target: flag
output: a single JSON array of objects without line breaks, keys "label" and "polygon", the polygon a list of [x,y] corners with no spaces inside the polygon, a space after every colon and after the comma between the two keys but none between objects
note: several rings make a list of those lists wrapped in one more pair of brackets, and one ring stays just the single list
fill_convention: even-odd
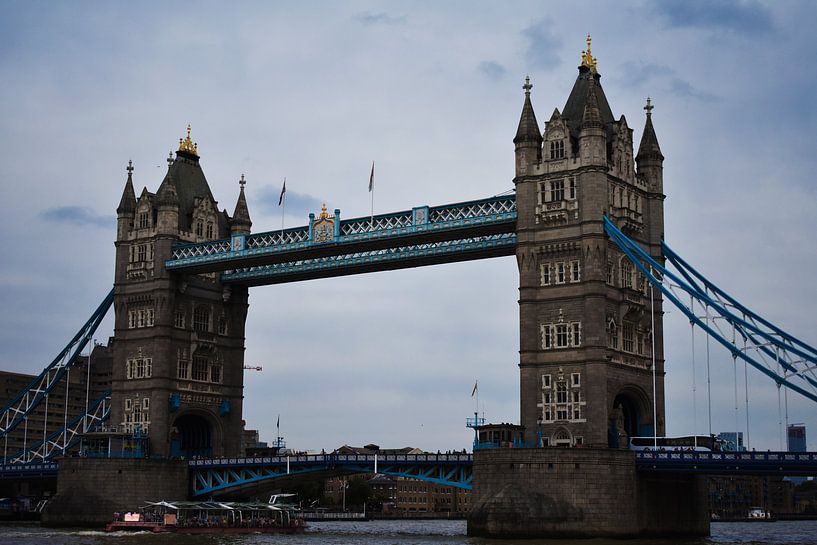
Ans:
[{"label": "flag", "polygon": [[368,189],[369,193],[373,191],[374,181],[374,162],[373,162],[371,170],[369,184]]},{"label": "flag", "polygon": [[286,191],[286,178],[284,178],[282,189],[280,194],[279,199],[278,205],[280,206],[282,204]]},{"label": "flag", "polygon": [[471,393],[471,397],[474,397],[478,389],[478,383],[476,380],[475,383]]}]

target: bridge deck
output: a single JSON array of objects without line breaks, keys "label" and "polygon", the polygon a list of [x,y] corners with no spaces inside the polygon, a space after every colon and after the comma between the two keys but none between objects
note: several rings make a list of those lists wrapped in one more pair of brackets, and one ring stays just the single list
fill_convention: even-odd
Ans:
[{"label": "bridge deck", "polygon": [[191,274],[223,272],[222,281],[246,284],[266,284],[435,264],[510,255],[515,251],[516,207],[514,194],[434,207],[423,206],[390,214],[342,220],[337,209],[335,216],[325,219],[332,222],[332,232],[317,236],[314,228],[320,221],[311,216],[309,225],[295,228],[247,235],[235,235],[230,239],[174,245],[172,258],[164,262],[167,269]]}]

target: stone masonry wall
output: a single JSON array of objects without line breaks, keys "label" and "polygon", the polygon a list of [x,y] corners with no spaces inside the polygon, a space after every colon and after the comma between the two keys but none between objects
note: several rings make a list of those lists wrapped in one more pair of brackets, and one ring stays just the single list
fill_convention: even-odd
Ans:
[{"label": "stone masonry wall", "polygon": [[558,538],[599,537],[625,537],[638,535],[635,462],[631,452],[606,449],[590,449],[539,448],[535,449],[494,449],[475,452],[472,506],[468,522],[468,534],[472,536],[515,538],[547,537]]},{"label": "stone masonry wall", "polygon": [[188,462],[173,460],[63,458],[59,464],[57,494],[48,504],[42,515],[42,525],[47,526],[102,526],[111,521],[115,511],[131,511],[143,506],[145,501],[183,500],[188,498]]},{"label": "stone masonry wall", "polygon": [[474,456],[472,504],[468,519],[468,535],[473,536],[511,538],[569,538],[659,536],[683,535],[698,536],[709,534],[709,516],[705,483],[705,477],[690,475],[658,475],[637,473],[633,451],[598,448],[538,448],[534,449],[493,449],[476,451]]}]

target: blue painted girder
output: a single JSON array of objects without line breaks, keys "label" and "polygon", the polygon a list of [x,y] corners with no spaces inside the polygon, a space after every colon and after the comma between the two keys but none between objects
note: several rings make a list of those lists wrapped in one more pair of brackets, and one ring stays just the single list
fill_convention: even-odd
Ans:
[{"label": "blue painted girder", "polygon": [[417,244],[369,251],[363,251],[249,268],[225,272],[221,277],[222,283],[239,283],[243,285],[264,285],[307,280],[431,265],[514,255],[516,248],[517,237],[515,233],[502,233],[465,239]]},{"label": "blue painted girder", "polygon": [[242,487],[274,479],[307,475],[330,474],[374,473],[376,467],[377,473],[425,481],[465,489],[471,489],[472,473],[472,454],[460,454],[376,455],[348,455],[326,454],[324,455],[280,456],[270,457],[191,460],[189,464],[193,497],[205,497],[232,492]]}]

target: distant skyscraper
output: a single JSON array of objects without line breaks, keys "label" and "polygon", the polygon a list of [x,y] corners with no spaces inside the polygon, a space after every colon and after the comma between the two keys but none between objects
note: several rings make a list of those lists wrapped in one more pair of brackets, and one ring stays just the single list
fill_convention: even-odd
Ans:
[{"label": "distant skyscraper", "polygon": [[788,426],[787,433],[787,450],[790,452],[807,452],[806,431],[805,424],[799,423],[801,424],[792,424]]},{"label": "distant skyscraper", "polygon": [[718,439],[725,441],[729,444],[729,448],[733,449],[737,451],[745,451],[746,449],[743,442],[743,432],[722,432],[717,435]]}]

